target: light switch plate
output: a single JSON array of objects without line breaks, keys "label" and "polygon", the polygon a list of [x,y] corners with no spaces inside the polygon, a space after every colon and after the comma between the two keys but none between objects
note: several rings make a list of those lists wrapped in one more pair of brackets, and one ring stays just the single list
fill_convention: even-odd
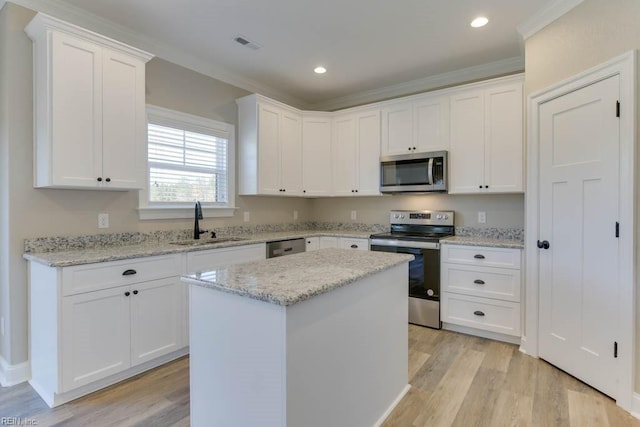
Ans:
[{"label": "light switch plate", "polygon": [[243,215],[243,218],[244,222],[249,222],[250,220],[250,213],[249,211],[245,211]]},{"label": "light switch plate", "polygon": [[356,210],[352,210],[350,216],[351,220],[356,220],[357,218],[357,212]]}]

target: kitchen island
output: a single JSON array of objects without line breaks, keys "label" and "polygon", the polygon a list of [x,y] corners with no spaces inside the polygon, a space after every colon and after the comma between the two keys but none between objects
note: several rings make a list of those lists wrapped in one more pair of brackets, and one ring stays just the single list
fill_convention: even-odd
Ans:
[{"label": "kitchen island", "polygon": [[182,280],[190,284],[190,376],[191,422],[194,427],[211,425],[256,426],[379,426],[408,390],[407,288],[409,255],[334,249],[316,251],[182,275]]}]

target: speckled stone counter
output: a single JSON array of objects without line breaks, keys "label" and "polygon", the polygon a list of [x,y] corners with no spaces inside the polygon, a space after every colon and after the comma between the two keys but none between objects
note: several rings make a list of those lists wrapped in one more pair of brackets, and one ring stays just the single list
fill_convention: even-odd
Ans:
[{"label": "speckled stone counter", "polygon": [[[341,231],[319,230],[301,230],[299,231],[285,231],[248,234],[239,234],[232,236],[246,239],[246,240],[217,243],[213,240],[208,240],[212,243],[199,246],[183,246],[172,244],[168,241],[147,242],[142,244],[126,245],[107,245],[94,248],[88,248],[55,252],[27,252],[22,256],[29,261],[36,262],[52,267],[62,267],[127,259],[160,255],[222,248],[226,247],[239,246],[295,238],[301,238],[321,236],[368,238],[371,232],[367,231]],[[220,234],[220,238],[226,237]]]},{"label": "speckled stone counter", "polygon": [[474,246],[480,246],[502,248],[524,249],[524,241],[517,239],[494,238],[488,237],[466,236],[452,236],[440,241],[441,244],[461,245]]},{"label": "speckled stone counter", "polygon": [[348,284],[365,277],[412,260],[412,255],[338,249],[322,249],[288,256],[230,266],[182,276],[183,281],[193,284],[284,306],[289,306]]}]

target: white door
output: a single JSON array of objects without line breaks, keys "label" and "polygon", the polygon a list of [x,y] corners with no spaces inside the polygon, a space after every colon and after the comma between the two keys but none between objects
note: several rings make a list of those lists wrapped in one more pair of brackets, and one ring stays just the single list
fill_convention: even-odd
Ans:
[{"label": "white door", "polygon": [[357,148],[356,139],[356,126],[354,118],[351,115],[346,117],[339,117],[335,119],[334,124],[332,156],[333,160],[333,173],[334,195],[339,196],[351,196],[355,195],[356,185]]},{"label": "white door", "polygon": [[427,152],[445,150],[449,150],[449,101],[448,97],[429,97],[414,102],[414,135],[417,152]]},{"label": "white door", "polygon": [[408,102],[394,104],[386,107],[382,111],[382,123],[381,136],[382,142],[381,146],[382,155],[407,154],[413,152],[414,145],[412,124],[413,116],[412,104]]},{"label": "white door", "polygon": [[357,137],[357,169],[358,173],[357,180],[356,195],[380,195],[380,164],[379,160],[380,156],[380,110],[360,114],[356,117]]},{"label": "white door", "polygon": [[539,203],[540,239],[549,241],[549,249],[539,249],[539,284],[540,288],[539,325],[539,356],[605,393],[615,397],[618,370],[614,356],[614,337],[617,330],[617,300],[620,287],[619,276],[619,241],[616,237],[616,223],[619,219],[619,120],[616,116],[616,103],[619,98],[619,76],[614,76],[540,105],[539,128],[540,136]]},{"label": "white door", "polygon": [[139,60],[104,48],[103,59],[103,122],[102,171],[103,185],[108,188],[118,188],[135,189],[144,187],[146,168],[144,151],[146,146],[145,139],[146,135],[145,120],[145,63]]},{"label": "white door", "polygon": [[279,142],[280,138],[280,127],[281,111],[270,105],[261,103],[258,107],[258,112],[259,168],[258,166],[259,185],[258,194],[272,194],[281,195],[280,189],[282,189],[280,178],[281,163]]},{"label": "white door", "polygon": [[326,196],[330,195],[332,187],[331,154],[331,121],[329,117],[303,118],[303,142],[302,153],[303,175],[303,195],[310,196]]},{"label": "white door", "polygon": [[280,143],[281,165],[281,184],[284,195],[297,196],[302,195],[302,120],[300,116],[296,114],[285,111],[281,114]]},{"label": "white door", "polygon": [[185,304],[182,293],[184,285],[176,278],[166,278],[137,284],[131,285],[131,362],[132,366],[140,364],[182,348],[185,342],[184,331],[184,314]]},{"label": "white door", "polygon": [[472,91],[453,95],[451,99],[451,125],[450,129],[451,135],[449,156],[450,178],[449,193],[474,193],[483,192],[485,184],[484,179],[484,140],[485,130],[484,107],[484,93],[480,91]]}]

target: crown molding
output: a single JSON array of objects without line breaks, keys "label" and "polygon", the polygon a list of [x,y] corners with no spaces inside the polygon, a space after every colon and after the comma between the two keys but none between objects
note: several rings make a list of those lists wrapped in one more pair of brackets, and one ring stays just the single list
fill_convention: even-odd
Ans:
[{"label": "crown molding", "polygon": [[[121,42],[151,53],[158,57],[247,91],[261,93],[291,105],[306,105],[303,101],[287,93],[277,90],[253,80],[242,77],[224,68],[202,60],[196,56],[142,34],[69,4],[59,0],[11,0],[10,2],[19,5],[37,12],[41,12]],[[0,7],[9,1],[0,0]]]},{"label": "crown molding", "polygon": [[305,108],[312,110],[333,111],[359,105],[368,104],[379,101],[408,95],[482,79],[524,71],[524,58],[519,56],[502,60],[427,77],[372,90],[370,90],[309,105]]},{"label": "crown molding", "polygon": [[517,26],[517,30],[525,41],[527,39],[571,10],[583,2],[583,0],[553,0],[529,18]]}]

